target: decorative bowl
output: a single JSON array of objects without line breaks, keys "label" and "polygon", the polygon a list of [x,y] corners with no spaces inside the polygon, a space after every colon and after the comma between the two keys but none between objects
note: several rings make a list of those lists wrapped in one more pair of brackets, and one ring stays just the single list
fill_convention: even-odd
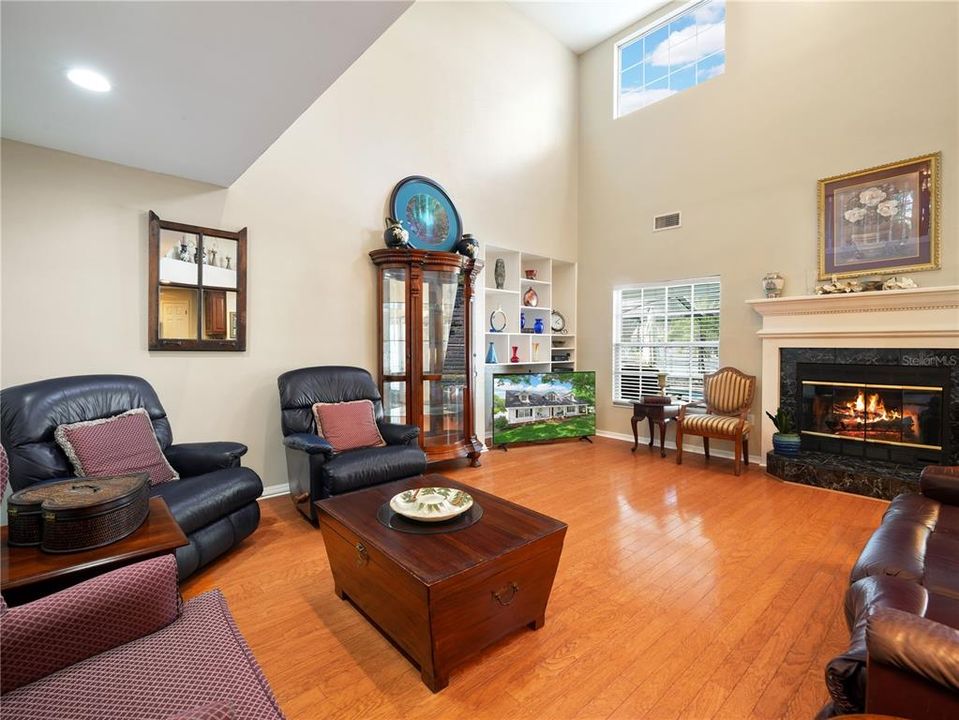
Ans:
[{"label": "decorative bowl", "polygon": [[452,488],[442,487],[425,487],[402,492],[390,499],[390,507],[397,513],[409,519],[427,522],[437,522],[451,519],[469,510],[473,503],[472,497],[464,491]]}]

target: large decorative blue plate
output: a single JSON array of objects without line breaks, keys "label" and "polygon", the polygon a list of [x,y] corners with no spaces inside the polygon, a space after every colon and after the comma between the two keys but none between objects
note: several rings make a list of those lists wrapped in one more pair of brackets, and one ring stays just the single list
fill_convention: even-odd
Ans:
[{"label": "large decorative blue plate", "polygon": [[461,220],[455,207],[446,192],[431,179],[421,176],[410,176],[400,181],[393,190],[390,201],[391,214],[409,233],[409,244],[416,249],[451,252],[459,241],[462,229]]}]

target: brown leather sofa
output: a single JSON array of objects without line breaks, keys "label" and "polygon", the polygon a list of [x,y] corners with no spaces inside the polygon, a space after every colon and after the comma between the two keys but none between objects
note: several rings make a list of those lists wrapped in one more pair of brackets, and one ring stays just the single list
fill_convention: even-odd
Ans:
[{"label": "brown leather sofa", "polygon": [[832,700],[820,713],[820,717],[866,712],[920,719],[959,718],[959,504],[959,467],[925,467],[920,480],[920,494],[906,494],[895,497],[853,568],[845,600],[845,615],[851,634],[849,649],[826,664],[826,681]]}]

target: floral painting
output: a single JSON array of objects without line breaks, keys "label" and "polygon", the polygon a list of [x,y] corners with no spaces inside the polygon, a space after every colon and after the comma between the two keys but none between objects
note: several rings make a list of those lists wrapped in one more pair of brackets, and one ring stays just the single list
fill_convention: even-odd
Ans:
[{"label": "floral painting", "polygon": [[819,182],[820,206],[819,278],[848,277],[881,273],[914,271],[939,268],[938,245],[938,154],[825,179]]}]

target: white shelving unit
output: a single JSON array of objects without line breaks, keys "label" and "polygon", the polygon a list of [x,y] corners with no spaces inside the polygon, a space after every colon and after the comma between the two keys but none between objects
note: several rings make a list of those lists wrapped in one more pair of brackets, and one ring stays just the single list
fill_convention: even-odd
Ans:
[{"label": "white shelving unit", "polygon": [[[489,426],[492,411],[491,402],[492,375],[496,373],[546,372],[576,369],[576,263],[494,246],[486,246],[483,285],[483,304],[477,324],[483,326],[482,345],[475,348],[485,370],[483,388],[485,425]],[[489,316],[497,309],[502,309],[508,319],[504,332],[492,332]],[[554,309],[566,319],[566,333],[552,333],[551,316]],[[506,271],[503,289],[496,289],[495,266],[498,258],[504,261]],[[523,296],[530,287],[538,294],[537,306],[524,306]],[[542,321],[543,333],[522,332],[521,320],[526,330],[534,329],[537,318]],[[496,362],[485,362],[491,342],[495,351]],[[528,270],[536,270],[536,279],[525,277]],[[568,360],[553,360],[554,355],[568,355]],[[514,346],[519,362],[511,362]]]}]

